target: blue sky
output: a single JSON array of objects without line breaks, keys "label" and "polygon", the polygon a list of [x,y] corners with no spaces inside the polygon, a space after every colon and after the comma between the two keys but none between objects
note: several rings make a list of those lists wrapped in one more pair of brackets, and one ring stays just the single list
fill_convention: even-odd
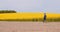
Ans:
[{"label": "blue sky", "polygon": [[45,12],[56,13],[60,13],[60,0],[0,0],[0,10],[16,10],[18,12]]}]

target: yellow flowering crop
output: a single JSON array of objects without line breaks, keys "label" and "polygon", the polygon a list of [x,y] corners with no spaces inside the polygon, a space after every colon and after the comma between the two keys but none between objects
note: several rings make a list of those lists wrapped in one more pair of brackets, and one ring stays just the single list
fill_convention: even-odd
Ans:
[{"label": "yellow flowering crop", "polygon": [[0,14],[0,19],[27,19],[38,18],[43,18],[43,13],[3,13],[5,14]]}]

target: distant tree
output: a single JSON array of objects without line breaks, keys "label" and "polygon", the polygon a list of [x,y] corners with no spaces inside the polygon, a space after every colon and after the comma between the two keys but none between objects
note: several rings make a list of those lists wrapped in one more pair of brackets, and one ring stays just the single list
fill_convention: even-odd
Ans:
[{"label": "distant tree", "polygon": [[0,13],[16,13],[16,11],[14,10],[0,10]]}]

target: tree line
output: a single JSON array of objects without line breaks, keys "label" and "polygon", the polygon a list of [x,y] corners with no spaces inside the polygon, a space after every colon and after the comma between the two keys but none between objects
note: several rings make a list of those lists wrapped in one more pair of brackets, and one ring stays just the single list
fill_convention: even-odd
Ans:
[{"label": "tree line", "polygon": [[0,13],[16,13],[16,11],[14,10],[0,10]]}]

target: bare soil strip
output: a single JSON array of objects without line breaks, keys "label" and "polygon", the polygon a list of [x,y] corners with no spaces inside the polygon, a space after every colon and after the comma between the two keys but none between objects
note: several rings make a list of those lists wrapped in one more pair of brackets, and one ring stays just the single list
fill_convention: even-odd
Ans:
[{"label": "bare soil strip", "polygon": [[0,32],[60,32],[60,22],[49,22],[45,23],[41,22],[6,22],[2,21],[4,22],[0,21]]}]

